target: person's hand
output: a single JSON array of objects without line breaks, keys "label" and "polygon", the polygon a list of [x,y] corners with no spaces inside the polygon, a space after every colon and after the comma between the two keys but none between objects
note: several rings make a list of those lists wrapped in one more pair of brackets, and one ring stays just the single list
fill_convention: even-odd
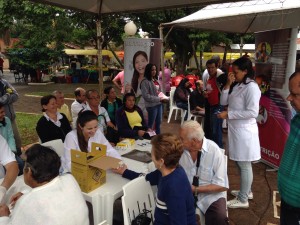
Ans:
[{"label": "person's hand", "polygon": [[228,117],[228,112],[227,111],[223,111],[217,114],[217,116],[218,118],[223,119],[227,119]]},{"label": "person's hand", "polygon": [[118,168],[113,168],[112,170],[113,172],[118,174],[123,175],[124,172],[127,168],[128,167],[124,164],[122,164],[117,167]]},{"label": "person's hand", "polygon": [[206,98],[208,98],[208,94],[207,91],[203,91],[203,96]]},{"label": "person's hand", "polygon": [[126,84],[125,87],[125,93],[127,93],[131,92],[132,86],[130,84]]},{"label": "person's hand", "polygon": [[7,190],[4,186],[0,186],[0,202],[1,204],[3,200],[7,191]]},{"label": "person's hand", "polygon": [[143,130],[138,130],[138,135],[139,137],[143,137],[145,133],[145,131]]},{"label": "person's hand", "polygon": [[164,97],[160,98],[160,102],[164,103],[168,103],[169,101],[169,99],[163,98]]},{"label": "person's hand", "polygon": [[227,82],[224,88],[224,89],[228,89],[235,81],[235,76],[233,72],[230,72],[228,75]]},{"label": "person's hand", "polygon": [[0,217],[7,216],[7,218],[10,214],[10,211],[7,205],[0,205]]},{"label": "person's hand", "polygon": [[10,200],[10,203],[13,208],[14,206],[18,200],[23,194],[24,193],[18,192],[12,196]]}]

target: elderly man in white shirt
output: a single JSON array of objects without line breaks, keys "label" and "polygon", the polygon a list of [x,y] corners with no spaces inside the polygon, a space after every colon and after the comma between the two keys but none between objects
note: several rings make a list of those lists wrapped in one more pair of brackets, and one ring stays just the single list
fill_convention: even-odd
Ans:
[{"label": "elderly man in white shirt", "polygon": [[[17,162],[16,161],[14,153],[11,151],[8,145],[6,140],[0,135],[0,162],[1,166],[0,171],[0,178],[4,178],[3,181],[0,186],[0,203],[1,203],[7,191],[12,185],[15,181],[17,177],[19,171]],[[3,166],[4,167],[6,171],[4,172]]]},{"label": "elderly man in white shirt", "polygon": [[78,117],[78,113],[86,108],[86,92],[84,88],[78,87],[74,92],[76,100],[75,98],[75,100],[71,105],[72,122],[72,127],[75,128],[76,128],[76,122]]},{"label": "elderly man in white shirt", "polygon": [[226,192],[229,187],[227,172],[226,157],[224,154],[224,150],[219,148],[217,144],[212,141],[205,138],[201,125],[195,121],[187,121],[182,124],[179,133],[185,150],[179,162],[185,171],[191,184],[191,187],[193,192],[197,198],[197,206],[204,215],[206,225],[218,224],[219,225],[228,225],[229,223],[226,210]]}]

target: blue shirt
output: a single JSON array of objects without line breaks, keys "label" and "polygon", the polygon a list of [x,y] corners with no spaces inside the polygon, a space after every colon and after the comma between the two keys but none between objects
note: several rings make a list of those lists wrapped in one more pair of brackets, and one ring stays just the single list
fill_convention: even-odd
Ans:
[{"label": "blue shirt", "polygon": [[2,135],[7,142],[11,150],[16,153],[17,152],[16,147],[15,140],[11,123],[10,119],[7,117],[5,117],[5,121],[6,125],[4,126],[1,122],[0,125],[0,135]]}]

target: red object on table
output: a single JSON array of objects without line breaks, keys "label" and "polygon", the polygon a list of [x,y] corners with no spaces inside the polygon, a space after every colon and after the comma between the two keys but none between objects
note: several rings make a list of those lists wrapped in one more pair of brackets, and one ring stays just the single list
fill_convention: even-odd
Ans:
[{"label": "red object on table", "polygon": [[177,75],[177,76],[172,78],[172,86],[173,86],[177,87],[182,79],[186,77],[182,74],[181,75]]}]

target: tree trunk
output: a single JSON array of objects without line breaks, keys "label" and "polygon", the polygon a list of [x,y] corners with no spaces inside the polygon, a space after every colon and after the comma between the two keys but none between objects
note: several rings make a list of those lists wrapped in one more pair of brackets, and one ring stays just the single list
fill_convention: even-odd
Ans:
[{"label": "tree trunk", "polygon": [[10,30],[9,29],[5,29],[3,33],[3,40],[5,45],[8,46],[10,45]]},{"label": "tree trunk", "polygon": [[192,44],[193,55],[196,65],[198,71],[200,71],[199,66],[199,62],[197,58],[196,50],[195,46],[196,48],[195,44],[196,46],[196,42],[194,40]]},{"label": "tree trunk", "polygon": [[200,70],[202,73],[203,64],[203,60],[202,62],[203,56],[203,50],[200,50]]}]

